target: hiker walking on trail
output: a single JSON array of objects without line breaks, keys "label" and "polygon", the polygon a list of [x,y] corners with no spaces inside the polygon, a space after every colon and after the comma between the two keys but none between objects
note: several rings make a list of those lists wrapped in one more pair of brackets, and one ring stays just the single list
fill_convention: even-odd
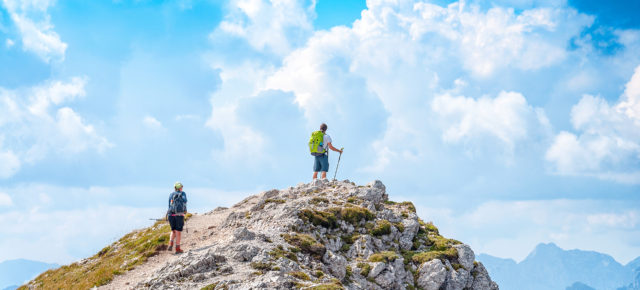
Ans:
[{"label": "hiker walking on trail", "polygon": [[318,172],[322,172],[322,179],[326,179],[326,174],[329,169],[328,149],[338,152],[342,153],[344,151],[342,149],[338,149],[333,146],[331,137],[326,133],[328,127],[324,122],[320,126],[320,130],[312,133],[309,143],[311,153],[314,157],[313,178],[314,182],[317,178]]},{"label": "hiker walking on trail", "polygon": [[187,212],[187,206],[186,208],[187,200],[186,194],[183,190],[183,186],[180,182],[176,182],[174,186],[175,191],[170,194],[169,199],[169,206],[167,214],[171,229],[170,241],[169,245],[168,250],[171,251],[173,247],[175,241],[176,248],[175,253],[178,254],[183,252],[180,246],[181,237],[181,233],[183,229],[184,223],[184,219]]}]

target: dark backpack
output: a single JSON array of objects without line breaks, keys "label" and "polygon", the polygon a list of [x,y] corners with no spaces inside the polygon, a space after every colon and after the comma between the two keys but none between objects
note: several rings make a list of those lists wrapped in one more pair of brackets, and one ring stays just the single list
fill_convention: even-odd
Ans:
[{"label": "dark backpack", "polygon": [[169,209],[170,213],[174,214],[177,213],[182,213],[186,212],[186,204],[183,198],[182,197],[182,192],[174,192],[171,197],[171,201]]}]

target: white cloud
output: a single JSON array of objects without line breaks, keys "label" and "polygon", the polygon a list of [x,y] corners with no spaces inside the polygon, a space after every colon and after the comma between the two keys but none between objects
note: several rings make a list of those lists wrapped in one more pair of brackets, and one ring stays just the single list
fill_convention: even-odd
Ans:
[{"label": "white cloud", "polygon": [[553,200],[519,201],[489,201],[481,203],[466,211],[459,208],[435,207],[423,207],[416,203],[420,215],[426,220],[432,220],[445,237],[458,239],[471,245],[476,253],[485,253],[500,257],[506,257],[522,260],[539,242],[553,242],[564,248],[579,248],[585,250],[593,250],[609,254],[623,264],[640,255],[640,249],[635,242],[639,237],[640,221],[640,213],[633,205],[623,201],[551,199]]},{"label": "white cloud", "polygon": [[265,161],[266,154],[264,137],[250,127],[240,123],[237,118],[235,105],[228,105],[226,106],[214,107],[210,119],[206,122],[206,126],[221,133],[224,139],[224,147],[220,149],[214,149],[212,155],[214,159],[226,165],[242,162],[243,165],[256,168],[260,163]]},{"label": "white cloud", "polygon": [[[511,66],[526,70],[535,70],[555,64],[563,60],[566,56],[565,48],[567,40],[579,31],[580,27],[590,22],[589,18],[585,17],[579,18],[564,10],[548,8],[528,9],[517,15],[514,10],[497,7],[490,9],[484,14],[476,7],[469,8],[464,2],[456,2],[446,7],[441,7],[437,5],[423,2],[415,3],[414,10],[417,14],[408,19],[402,18],[410,28],[411,37],[415,39],[441,37],[451,42],[462,58],[464,66],[478,76],[488,76],[493,74],[495,70]],[[555,31],[560,23],[564,24],[566,31]],[[565,21],[564,17],[572,18],[573,22]],[[554,37],[544,37],[551,33],[555,33]]]},{"label": "white cloud", "polygon": [[0,206],[9,207],[13,205],[13,202],[11,198],[8,194],[1,192],[0,193]]},{"label": "white cloud", "polygon": [[571,122],[575,130],[581,132],[577,134],[565,131],[559,133],[546,153],[546,160],[551,163],[556,173],[560,174],[593,176],[603,179],[613,180],[619,182],[636,184],[640,183],[640,171],[636,168],[640,162],[640,65],[626,86],[624,93],[616,104],[611,105],[603,98],[586,95],[571,109]]},{"label": "white cloud", "polygon": [[18,172],[21,166],[21,163],[18,157],[10,150],[4,152],[0,151],[0,179],[4,179],[8,178],[12,176],[17,172]]},{"label": "white cloud", "polygon": [[65,107],[57,110],[57,130],[61,135],[60,137],[65,140],[63,150],[73,153],[78,153],[86,150],[91,147],[95,148],[98,152],[102,152],[113,145],[105,138],[97,134],[97,133],[92,125],[85,124],[80,116],[70,108]]},{"label": "white cloud", "polygon": [[[382,172],[394,163],[413,162],[432,158],[440,150],[430,137],[439,133],[435,118],[431,115],[433,98],[449,91],[447,87],[451,81],[461,88],[462,81],[468,81],[470,89],[477,90],[476,81],[500,73],[536,71],[567,60],[566,43],[594,20],[574,11],[557,8],[525,9],[520,14],[511,9],[495,8],[487,10],[457,2],[446,7],[413,1],[369,1],[361,17],[351,27],[339,26],[326,31],[316,31],[308,37],[275,33],[286,36],[288,41],[277,41],[288,45],[294,39],[305,41],[294,49],[280,48],[278,62],[248,56],[234,64],[219,59],[212,66],[221,70],[222,88],[212,96],[212,118],[208,123],[212,129],[218,123],[240,128],[242,121],[232,116],[239,99],[253,97],[268,89],[295,93],[296,104],[304,110],[307,128],[312,129],[320,122],[329,120],[353,139],[360,139],[358,145],[365,143],[363,154],[376,154],[373,162],[362,166],[362,172]],[[446,124],[448,143],[473,140],[482,135],[492,136],[506,149],[499,153],[510,155],[518,142],[545,135],[550,127],[542,110],[533,108],[521,94],[514,92],[501,95],[493,102],[472,103],[463,111],[452,110],[447,116],[452,123]],[[284,7],[298,11],[303,8],[291,8],[288,1],[272,2],[273,6],[257,1],[232,1],[231,12],[211,36],[231,35],[244,38],[260,53],[276,46],[253,36],[252,31],[265,15]],[[241,130],[222,133],[225,143],[242,143],[241,136],[232,133],[248,131],[253,141],[259,132],[245,125]],[[299,27],[300,32],[306,29],[306,20],[298,18],[286,23]],[[475,116],[467,129],[456,117]],[[257,145],[269,143],[269,134]],[[222,114],[228,119],[211,121]],[[491,114],[490,109],[500,109],[499,114]],[[267,25],[259,33],[270,30]]]},{"label": "white cloud", "polygon": [[[23,258],[63,264],[78,260],[94,254],[106,245],[113,242],[134,229],[148,226],[153,223],[149,218],[160,218],[166,211],[166,199],[171,191],[172,182],[164,186],[149,187],[131,186],[109,187],[90,187],[86,188],[57,186],[42,184],[24,184],[10,188],[0,188],[0,207],[7,205],[8,195],[2,192],[19,192],[10,203],[10,209],[0,212],[0,219],[11,221],[13,226],[4,232],[0,244],[2,248],[10,247],[12,251],[0,251],[0,260]],[[185,189],[188,195],[190,211],[202,213],[212,210],[218,206],[230,206],[246,197],[250,192],[223,191],[213,188],[191,187],[185,183]]]},{"label": "white cloud", "polygon": [[148,127],[156,130],[163,129],[162,123],[155,118],[151,116],[145,116],[143,119],[143,123]]},{"label": "white cloud", "polygon": [[6,39],[5,44],[7,48],[10,48],[14,46],[15,42],[11,39]]},{"label": "white cloud", "polygon": [[282,55],[286,54],[293,48],[304,41],[305,35],[309,35],[312,30],[312,20],[315,1],[309,2],[307,7],[303,6],[306,1],[288,0],[233,0],[228,3],[229,12],[219,26],[217,31],[210,36],[215,39],[222,33],[243,38],[256,50]]},{"label": "white cloud", "polygon": [[502,92],[495,98],[483,97],[477,100],[465,97],[453,97],[447,94],[438,96],[433,100],[432,107],[433,111],[441,117],[443,124],[443,141],[454,143],[482,138],[485,134],[497,139],[505,146],[507,151],[512,152],[516,143],[529,138],[533,128],[548,126],[548,121],[542,109],[531,107],[523,95],[513,92]]},{"label": "white cloud", "polygon": [[46,62],[53,60],[60,61],[64,60],[67,44],[61,40],[59,35],[55,32],[51,23],[50,17],[47,13],[48,8],[53,5],[54,1],[40,0],[28,1],[4,0],[3,2],[11,18],[21,34],[23,49],[34,53]]},{"label": "white cloud", "polygon": [[92,149],[101,152],[113,146],[106,138],[97,133],[93,125],[89,124],[76,112],[72,108],[62,105],[85,95],[86,78],[76,77],[67,82],[54,81],[30,88],[14,90],[7,90],[0,87],[0,127],[4,133],[0,133],[0,138],[3,138],[5,150],[0,152],[0,159],[4,160],[0,166],[0,178],[10,178],[20,169],[23,162],[32,163],[47,157],[51,152],[66,154],[76,154]]},{"label": "white cloud", "polygon": [[32,114],[43,117],[47,116],[50,105],[59,105],[64,102],[71,101],[80,97],[84,97],[86,93],[84,88],[87,82],[87,78],[83,77],[73,77],[70,82],[55,81],[35,88],[30,94],[30,101],[29,110]]}]

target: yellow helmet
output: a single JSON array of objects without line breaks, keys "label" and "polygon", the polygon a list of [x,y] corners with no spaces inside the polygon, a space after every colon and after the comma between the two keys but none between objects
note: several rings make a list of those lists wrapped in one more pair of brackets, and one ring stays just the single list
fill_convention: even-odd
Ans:
[{"label": "yellow helmet", "polygon": [[178,190],[179,190],[183,188],[183,184],[182,186],[181,182],[177,182],[174,184],[174,188]]}]

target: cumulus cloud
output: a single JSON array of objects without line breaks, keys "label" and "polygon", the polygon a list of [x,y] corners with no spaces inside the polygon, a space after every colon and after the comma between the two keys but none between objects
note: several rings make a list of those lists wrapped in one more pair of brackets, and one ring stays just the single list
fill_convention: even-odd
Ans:
[{"label": "cumulus cloud", "polygon": [[14,175],[21,167],[23,162],[32,163],[47,157],[50,152],[66,154],[75,154],[94,149],[98,152],[102,152],[113,145],[104,137],[97,133],[93,125],[89,124],[74,110],[64,104],[85,95],[86,78],[80,78],[76,77],[67,82],[59,81],[53,81],[27,89],[9,90],[0,88],[0,127],[4,133],[0,133],[5,149],[0,150],[0,158],[4,161],[0,167],[0,177],[8,178]]},{"label": "cumulus cloud", "polygon": [[[269,143],[269,134],[242,123],[235,113],[240,99],[259,96],[262,91],[275,90],[294,93],[295,104],[303,110],[307,130],[313,130],[320,122],[331,121],[330,128],[341,129],[354,142],[345,144],[346,148],[360,148],[355,159],[363,162],[359,167],[360,172],[382,172],[395,164],[415,163],[436,158],[443,145],[434,142],[432,136],[441,135],[441,126],[445,129],[445,144],[497,142],[503,150],[497,154],[512,156],[518,142],[545,135],[551,126],[542,109],[532,107],[525,97],[516,91],[504,92],[494,99],[480,99],[444,97],[450,90],[449,85],[462,86],[463,81],[471,83],[469,90],[478,90],[477,81],[502,73],[539,71],[567,60],[566,43],[594,19],[557,6],[519,11],[497,7],[485,9],[459,1],[443,7],[422,1],[402,1],[369,1],[360,18],[350,27],[340,26],[303,35],[282,33],[278,30],[270,34],[287,39],[278,43],[289,44],[295,40],[303,43],[277,49],[276,62],[270,57],[260,59],[251,53],[233,63],[218,59],[211,65],[220,70],[222,86],[212,97],[212,115],[207,125],[222,134],[226,144],[233,144],[250,152],[249,144],[253,143],[255,148]],[[309,14],[298,4],[288,1],[233,1],[225,21],[212,33],[212,37],[233,36],[247,40],[257,54],[276,47],[252,34],[263,16],[285,7],[305,17],[291,19],[286,25],[297,26],[299,31],[306,31]],[[456,102],[467,105],[463,110],[450,107]],[[433,111],[434,104],[447,111],[442,114]],[[280,26],[276,16],[276,26],[264,26],[260,32]],[[495,115],[491,110],[500,110]]]},{"label": "cumulus cloud", "polygon": [[[509,257],[521,261],[539,242],[553,242],[564,248],[577,248],[597,251],[610,254],[620,262],[625,263],[637,256],[640,250],[633,242],[638,237],[635,233],[640,227],[640,213],[633,205],[620,201],[551,199],[551,200],[493,201],[484,202],[467,209],[440,207],[417,207],[423,218],[434,222],[445,236],[461,240],[471,245],[476,253],[485,253],[501,257]],[[614,248],[610,247],[611,239],[614,235],[619,240]],[[486,232],[490,232],[491,236],[487,238]]]},{"label": "cumulus cloud", "polygon": [[453,97],[447,94],[435,97],[432,103],[432,110],[441,117],[443,129],[443,140],[450,143],[469,142],[482,138],[487,135],[496,139],[504,146],[508,152],[512,152],[516,143],[531,138],[530,134],[541,132],[538,128],[550,127],[549,122],[542,109],[530,106],[523,95],[513,92],[502,92],[495,98],[483,97],[477,100],[465,97]]},{"label": "cumulus cloud", "polygon": [[64,60],[67,44],[61,40],[59,35],[55,32],[50,20],[50,16],[47,12],[48,8],[54,4],[54,1],[44,0],[28,1],[4,0],[3,3],[9,14],[12,20],[18,29],[21,36],[22,45],[24,50],[34,53],[46,62]]},{"label": "cumulus cloud", "polygon": [[[151,186],[144,187],[136,186],[104,187],[66,187],[41,184],[22,184],[18,187],[0,188],[0,208],[7,206],[0,216],[4,220],[11,220],[13,226],[4,232],[3,239],[0,239],[0,247],[11,247],[13,251],[1,251],[0,260],[23,258],[60,263],[68,263],[94,254],[106,245],[113,242],[134,229],[148,226],[154,222],[148,218],[160,218],[166,211],[166,199],[171,191],[172,182],[165,187]],[[191,212],[202,212],[211,210],[217,206],[230,206],[247,196],[250,192],[223,191],[215,188],[190,187],[187,191],[189,199],[189,208]],[[6,192],[17,193],[12,200]],[[166,191],[166,197],[158,194]]]},{"label": "cumulus cloud", "polygon": [[627,84],[624,92],[617,103],[611,105],[608,101],[600,97],[586,95],[571,109],[571,122],[574,128],[578,133],[563,131],[557,134],[552,144],[546,153],[546,160],[551,163],[554,173],[570,175],[584,175],[613,180],[618,182],[640,184],[640,172],[637,168],[640,163],[640,67],[637,67],[631,79]]},{"label": "cumulus cloud", "polygon": [[245,39],[254,49],[282,56],[304,41],[305,35],[309,35],[312,30],[311,20],[314,15],[315,1],[279,0],[232,0],[227,4],[229,12],[211,37],[215,38],[221,33],[238,37]]},{"label": "cumulus cloud", "polygon": [[77,98],[84,97],[86,94],[84,88],[87,82],[87,78],[81,77],[73,77],[70,82],[54,81],[48,84],[36,87],[35,87],[30,95],[30,103],[28,109],[34,115],[45,117],[50,112],[48,112],[50,105],[59,105],[64,102],[71,101]]}]

